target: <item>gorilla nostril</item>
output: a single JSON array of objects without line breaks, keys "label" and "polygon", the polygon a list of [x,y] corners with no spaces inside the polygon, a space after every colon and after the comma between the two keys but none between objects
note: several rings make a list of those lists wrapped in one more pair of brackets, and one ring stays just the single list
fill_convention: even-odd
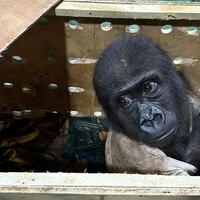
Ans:
[{"label": "gorilla nostril", "polygon": [[142,118],[145,120],[149,120],[157,122],[161,120],[162,118],[163,117],[161,112],[158,108],[154,107],[148,107],[147,109],[142,112]]},{"label": "gorilla nostril", "polygon": [[157,132],[161,129],[162,129],[164,121],[164,116],[160,109],[154,106],[150,106],[141,112],[140,120],[139,124],[142,130],[144,130],[146,132],[152,133]]},{"label": "gorilla nostril", "polygon": [[152,110],[149,109],[145,111],[142,113],[143,118],[146,120],[153,120],[154,115],[152,114]]},{"label": "gorilla nostril", "polygon": [[155,114],[153,118],[153,121],[160,121],[162,119],[162,115],[160,114]]}]

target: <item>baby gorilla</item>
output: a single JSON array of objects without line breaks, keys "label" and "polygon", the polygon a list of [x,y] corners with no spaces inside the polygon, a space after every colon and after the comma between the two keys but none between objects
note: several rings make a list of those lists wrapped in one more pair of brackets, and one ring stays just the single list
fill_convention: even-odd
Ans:
[{"label": "baby gorilla", "polygon": [[168,55],[148,38],[140,36],[132,36],[124,36],[116,40],[109,46],[104,51],[97,63],[94,74],[94,86],[98,99],[105,111],[111,123],[111,132],[115,134],[119,134],[129,138],[130,142],[134,141],[145,144],[152,147],[157,147],[163,151],[166,155],[193,165],[200,169],[200,152],[199,147],[200,141],[198,129],[200,128],[200,118],[199,111],[195,107],[194,99],[186,83],[178,74],[172,66],[171,61]]}]

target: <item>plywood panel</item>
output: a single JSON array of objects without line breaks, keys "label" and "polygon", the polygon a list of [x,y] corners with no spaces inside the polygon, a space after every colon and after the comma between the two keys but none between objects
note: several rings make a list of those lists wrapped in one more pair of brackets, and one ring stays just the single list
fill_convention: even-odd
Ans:
[{"label": "plywood panel", "polygon": [[[21,37],[13,43],[7,51],[4,51],[3,55],[0,59],[0,111],[7,112],[7,111],[28,109],[35,110],[59,110],[63,112],[68,111],[67,104],[67,75],[66,68],[65,45],[64,23],[65,19],[61,18],[49,16],[38,22]],[[13,88],[7,88],[3,87],[3,82],[11,82],[14,84]],[[48,87],[49,83],[54,83],[58,84],[58,89],[51,89]],[[23,92],[21,88],[26,87],[31,88],[31,92]],[[19,61],[14,60],[12,56],[19,56],[23,59]]]},{"label": "plywood panel", "polygon": [[1,32],[0,43],[0,52],[9,46],[11,42],[12,42],[18,37],[32,24],[43,14],[48,10],[54,5],[60,1],[58,0],[17,0],[19,1],[11,0],[1,0],[0,3],[0,28]]}]

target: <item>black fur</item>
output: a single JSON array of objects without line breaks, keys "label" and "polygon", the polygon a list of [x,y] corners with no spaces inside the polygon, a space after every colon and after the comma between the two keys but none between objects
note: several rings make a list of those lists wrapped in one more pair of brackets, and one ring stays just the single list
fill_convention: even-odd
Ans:
[{"label": "black fur", "polygon": [[[189,95],[190,91],[182,78],[178,74],[172,66],[169,56],[159,46],[152,42],[149,38],[141,36],[132,36],[128,35],[120,38],[111,43],[104,51],[99,59],[95,69],[93,83],[98,99],[111,122],[112,128],[125,134],[131,138],[162,149],[166,154],[177,159],[191,163],[200,168],[198,161],[200,154],[196,155],[196,153],[191,146],[197,147],[198,143],[195,129],[192,134],[190,130],[192,124],[191,117],[191,106],[189,102]],[[148,91],[149,83],[154,86],[153,92]],[[150,115],[152,119],[148,118],[148,112],[156,112]],[[147,92],[142,88],[148,83]],[[160,126],[159,120],[162,122]]]}]

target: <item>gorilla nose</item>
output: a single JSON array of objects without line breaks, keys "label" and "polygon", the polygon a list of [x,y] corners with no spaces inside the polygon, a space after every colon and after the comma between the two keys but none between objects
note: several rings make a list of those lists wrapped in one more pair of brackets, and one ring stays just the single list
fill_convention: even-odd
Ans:
[{"label": "gorilla nose", "polygon": [[162,111],[156,107],[154,106],[148,106],[146,109],[141,112],[139,123],[141,129],[146,132],[151,133],[156,133],[160,131],[162,129],[164,121],[164,117]]},{"label": "gorilla nose", "polygon": [[153,106],[149,107],[142,112],[142,117],[146,120],[159,120],[161,117],[161,111],[157,108]]}]

